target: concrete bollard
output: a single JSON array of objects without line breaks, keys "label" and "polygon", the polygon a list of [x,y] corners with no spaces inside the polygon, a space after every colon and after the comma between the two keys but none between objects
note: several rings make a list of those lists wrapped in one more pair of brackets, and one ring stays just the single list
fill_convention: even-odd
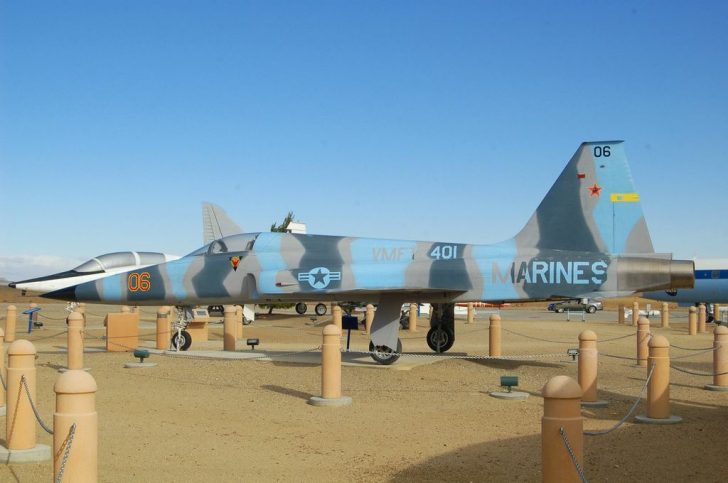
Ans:
[{"label": "concrete bollard", "polygon": [[688,325],[689,335],[697,335],[697,308],[694,306],[689,307],[688,321]]},{"label": "concrete bollard", "polygon": [[[93,377],[85,371],[77,370],[69,370],[59,376],[54,386],[56,401],[53,423],[53,460],[54,481],[67,482],[94,482],[98,480],[98,416],[95,406],[95,396],[97,385]],[[57,479],[66,454],[67,458],[63,471],[62,479]],[[70,440],[71,428],[75,423],[73,441]]]},{"label": "concrete bollard", "polygon": [[472,324],[473,324],[475,320],[475,310],[474,305],[472,302],[467,304],[467,322],[465,323]]},{"label": "concrete bollard", "polygon": [[237,331],[236,326],[235,307],[231,305],[224,305],[224,313],[223,326],[224,330],[223,339],[224,351],[236,351],[236,339]]},{"label": "concrete bollard", "polygon": [[494,314],[489,317],[489,356],[493,357],[497,357],[501,356],[501,318],[499,314]]},{"label": "concrete bollard", "polygon": [[706,319],[707,321],[706,307],[704,303],[700,303],[698,307],[698,333],[705,333],[707,329],[706,328]]},{"label": "concrete bollard", "polygon": [[168,348],[171,339],[170,328],[170,308],[167,306],[161,306],[158,310],[156,316],[156,340],[155,349],[164,350]]},{"label": "concrete bollard", "polygon": [[720,315],[720,305],[715,303],[713,305],[713,321],[715,324],[719,324],[721,320]]},{"label": "concrete bollard", "polygon": [[409,332],[417,332],[417,315],[418,305],[419,304],[415,303],[410,304],[409,317],[409,321],[408,328]]},{"label": "concrete bollard", "polygon": [[340,327],[335,324],[328,324],[323,329],[322,360],[322,370],[321,374],[322,386],[322,393],[321,397],[314,397],[310,398],[309,403],[315,406],[339,406],[350,405],[352,401],[350,397],[341,395],[341,337],[342,331]]},{"label": "concrete bollard", "polygon": [[636,301],[633,302],[632,315],[632,326],[636,326],[638,325],[639,315],[639,303]]},{"label": "concrete bollard", "polygon": [[581,479],[564,441],[564,436],[567,437],[575,459],[581,468],[583,468],[583,419],[581,415],[581,405],[582,389],[576,381],[567,376],[555,376],[548,381],[542,390],[544,401],[544,411],[542,419],[541,449],[542,463],[542,481],[548,483],[557,483],[568,482],[581,483]]},{"label": "concrete bollard", "polygon": [[367,304],[366,307],[365,326],[365,330],[368,335],[370,332],[374,316],[374,306],[371,304]]},{"label": "concrete bollard", "polygon": [[83,316],[84,328],[86,327],[86,313],[85,315],[86,307],[86,303],[79,303],[75,310],[75,311],[79,313]]},{"label": "concrete bollard", "polygon": [[7,387],[6,443],[9,450],[27,450],[35,447],[37,440],[35,417],[24,387],[21,384],[21,380],[24,375],[31,397],[36,402],[36,370],[35,363],[36,349],[32,343],[23,339],[19,339],[11,344],[8,350]]},{"label": "concrete bollard", "polygon": [[[4,359],[4,331],[0,328],[0,373],[3,381],[7,381]],[[6,414],[5,399],[6,399],[4,387],[0,383],[0,416],[4,416]]]},{"label": "concrete bollard", "polygon": [[661,312],[661,328],[669,328],[669,305],[666,301],[662,303]]},{"label": "concrete bollard", "polygon": [[597,337],[596,333],[590,330],[585,330],[580,333],[579,338],[578,373],[578,382],[583,392],[582,402],[582,406],[595,407],[603,407],[607,405],[606,401],[597,399],[598,350],[597,349]]},{"label": "concrete bollard", "polygon": [[706,389],[718,391],[728,391],[728,327],[719,324],[714,330],[714,334],[713,371],[713,383],[705,386]]},{"label": "concrete bollard", "polygon": [[68,316],[67,345],[67,368],[70,370],[78,370],[83,369],[84,347],[83,336],[84,324],[83,315],[75,311]]},{"label": "concrete bollard", "polygon": [[680,422],[682,418],[670,415],[669,398],[670,365],[669,350],[669,342],[664,336],[656,335],[650,340],[649,347],[649,358],[648,373],[652,370],[652,375],[648,385],[647,414],[635,417],[638,422],[656,424],[672,424]]},{"label": "concrete bollard", "polygon": [[6,310],[5,338],[5,342],[14,342],[15,340],[17,310],[15,305],[9,305]]},{"label": "concrete bollard", "polygon": [[342,328],[342,310],[340,306],[336,304],[332,304],[332,313],[333,317],[332,322],[335,325],[341,330]]},{"label": "concrete bollard", "polygon": [[236,337],[238,340],[242,339],[244,334],[243,323],[244,318],[243,307],[239,305],[235,305],[235,313],[236,333]]},{"label": "concrete bollard", "polygon": [[640,317],[638,323],[638,329],[636,333],[637,349],[637,366],[642,367],[647,367],[649,348],[648,346],[650,338],[650,321],[645,317]]},{"label": "concrete bollard", "polygon": [[120,309],[121,313],[131,313],[131,311],[129,307],[125,305],[123,307],[122,305]]},{"label": "concrete bollard", "polygon": [[621,304],[618,307],[618,324],[623,325],[625,324],[625,305]]}]

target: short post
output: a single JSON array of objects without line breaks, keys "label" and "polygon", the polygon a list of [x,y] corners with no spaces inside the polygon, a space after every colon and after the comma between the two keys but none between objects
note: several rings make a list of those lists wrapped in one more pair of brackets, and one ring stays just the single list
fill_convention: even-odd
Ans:
[{"label": "short post", "polygon": [[[56,397],[55,410],[53,418],[53,460],[54,481],[66,482],[85,481],[98,481],[98,417],[95,406],[96,381],[88,372],[80,370],[69,370],[59,376],[54,386]],[[63,479],[57,479],[63,466]]]},{"label": "short post", "polygon": [[669,342],[664,336],[656,335],[649,341],[649,357],[648,374],[652,373],[648,386],[647,414],[642,416],[637,416],[636,420],[643,423],[662,424],[672,424],[680,422],[682,418],[670,415],[669,398],[670,365],[669,350]]},{"label": "short post", "polygon": [[417,317],[418,303],[411,303],[409,313],[409,321],[408,328],[409,332],[417,332]]},{"label": "short post", "polygon": [[366,307],[365,326],[365,330],[368,335],[369,335],[374,316],[374,306],[371,304],[367,304]]},{"label": "short post", "polygon": [[623,325],[625,324],[625,305],[621,304],[618,307],[618,324]]},{"label": "short post", "polygon": [[473,324],[475,319],[475,312],[474,303],[470,302],[467,306],[467,322],[465,323],[472,324]]},{"label": "short post", "polygon": [[67,368],[70,370],[78,370],[83,369],[84,347],[83,338],[84,322],[83,315],[75,311],[68,316],[67,345]]},{"label": "short post", "polygon": [[75,310],[75,311],[79,313],[83,316],[84,324],[84,329],[86,325],[86,317],[85,313],[86,307],[86,303],[79,303]]},{"label": "short post", "polygon": [[237,331],[235,325],[235,307],[231,305],[224,305],[224,316],[223,323],[224,333],[223,337],[224,351],[236,351],[236,339]]},{"label": "short post", "polygon": [[697,335],[697,308],[694,306],[689,307],[688,323],[689,335]]},{"label": "short post", "polygon": [[[574,461],[583,469],[583,419],[581,415],[581,404],[582,390],[578,383],[570,377],[561,375],[551,378],[542,389],[542,393],[544,400],[544,411],[542,419],[541,449],[542,463],[542,481],[546,483],[560,483],[571,482],[578,483],[582,481]],[[569,447],[565,446],[568,439]]]},{"label": "short post", "polygon": [[243,307],[239,305],[235,305],[235,320],[237,333],[236,335],[237,339],[242,339],[244,334],[243,324],[244,316]]},{"label": "short post", "polygon": [[36,423],[31,404],[21,381],[24,378],[30,393],[30,397],[36,400],[36,375],[35,358],[37,351],[32,343],[24,339],[19,339],[12,343],[8,350],[7,389],[6,439],[8,450],[26,450],[34,448],[37,442]]},{"label": "short post", "polygon": [[120,310],[122,314],[123,313],[131,313],[129,306],[123,305],[125,306],[121,306]]},{"label": "short post", "polygon": [[669,328],[669,305],[666,301],[662,303],[661,312],[661,328]]},{"label": "short post", "polygon": [[721,325],[717,325],[714,330],[714,334],[713,371],[713,384],[704,386],[706,389],[718,391],[728,391],[728,327]]},{"label": "short post", "polygon": [[607,401],[597,400],[598,349],[597,351],[597,337],[596,333],[590,330],[585,330],[580,333],[579,338],[578,373],[578,382],[583,392],[581,405],[591,407],[603,407],[607,405]]},{"label": "short post", "polygon": [[501,357],[501,318],[499,314],[494,314],[489,317],[489,356],[494,357]]},{"label": "short post", "polygon": [[632,326],[636,326],[638,325],[639,315],[639,303],[636,301],[633,302],[632,319]]},{"label": "short post", "polygon": [[16,318],[17,310],[15,305],[9,305],[6,310],[5,338],[5,342],[15,342]]},{"label": "short post", "polygon": [[351,397],[341,396],[341,337],[342,331],[340,327],[335,324],[327,324],[323,329],[323,340],[321,357],[322,369],[321,375],[322,385],[321,397],[311,397],[309,403],[315,406],[339,406],[350,405],[352,401]]},{"label": "short post", "polygon": [[170,308],[167,306],[161,306],[158,310],[156,316],[156,342],[155,347],[156,349],[163,350],[169,347],[170,336],[170,324],[169,320]]},{"label": "short post", "polygon": [[706,332],[706,307],[704,303],[700,303],[698,307],[698,333],[702,333]]},{"label": "short post", "polygon": [[337,304],[332,304],[333,324],[337,326],[341,332],[342,329],[342,311],[341,307]]},{"label": "short post", "polygon": [[648,345],[650,338],[650,321],[645,317],[640,317],[638,321],[638,329],[636,333],[637,347],[637,366],[642,367],[647,367],[649,351]]},{"label": "short post", "polygon": [[[0,374],[5,382],[7,379],[5,368],[4,357],[4,331],[0,328]],[[6,410],[5,406],[6,400],[5,388],[0,383],[0,416],[4,416],[6,414]]]},{"label": "short post", "polygon": [[720,315],[720,305],[714,302],[713,307],[713,321],[715,324],[719,324],[721,320]]}]

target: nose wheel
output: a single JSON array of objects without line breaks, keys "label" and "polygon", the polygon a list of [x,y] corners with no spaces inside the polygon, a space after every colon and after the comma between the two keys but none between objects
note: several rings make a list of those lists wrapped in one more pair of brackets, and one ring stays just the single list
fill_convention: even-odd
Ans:
[{"label": "nose wheel", "polygon": [[186,330],[182,330],[177,332],[172,336],[171,340],[171,344],[172,348],[178,351],[184,351],[188,350],[192,342],[192,337]]},{"label": "nose wheel", "polygon": [[454,342],[454,333],[450,328],[443,326],[435,326],[428,331],[427,338],[427,344],[434,352],[440,353],[448,351],[452,346]]}]

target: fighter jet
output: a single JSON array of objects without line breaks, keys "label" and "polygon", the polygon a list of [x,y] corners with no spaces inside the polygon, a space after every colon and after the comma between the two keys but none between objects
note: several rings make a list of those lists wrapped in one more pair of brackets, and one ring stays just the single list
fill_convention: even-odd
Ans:
[{"label": "fighter jet", "polygon": [[401,305],[409,301],[431,302],[433,309],[427,340],[433,351],[446,352],[454,343],[454,307],[457,302],[482,301],[495,303],[622,296],[641,291],[693,287],[693,261],[672,260],[671,254],[655,254],[621,141],[583,142],[523,229],[514,238],[492,245],[308,235],[269,232],[241,234],[218,239],[180,259],[61,289],[43,296],[55,299],[116,304],[157,305],[272,303],[295,300],[354,301],[379,303],[371,329],[370,350],[374,359],[387,365],[397,359],[402,350],[398,332]]}]

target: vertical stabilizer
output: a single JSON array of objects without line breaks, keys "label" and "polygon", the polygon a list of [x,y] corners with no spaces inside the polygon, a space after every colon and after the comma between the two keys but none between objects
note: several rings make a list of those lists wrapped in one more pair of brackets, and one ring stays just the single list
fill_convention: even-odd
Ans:
[{"label": "vertical stabilizer", "polygon": [[227,236],[242,233],[242,229],[237,224],[231,220],[222,208],[212,203],[202,202],[203,226],[203,243],[206,244],[214,240]]},{"label": "vertical stabilizer", "polygon": [[519,247],[614,253],[654,253],[653,247],[641,206],[640,197],[634,186],[624,149],[623,141],[583,142],[526,225],[514,238]]}]

